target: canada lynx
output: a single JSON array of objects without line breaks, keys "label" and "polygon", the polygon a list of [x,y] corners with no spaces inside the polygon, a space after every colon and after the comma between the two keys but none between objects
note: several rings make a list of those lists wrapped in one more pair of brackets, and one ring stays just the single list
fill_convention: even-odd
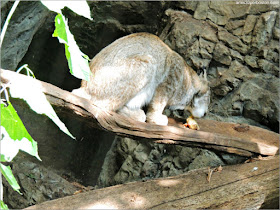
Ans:
[{"label": "canada lynx", "polygon": [[[194,117],[203,117],[207,111],[210,100],[210,92],[205,71],[199,77],[194,70],[187,65],[182,57],[171,49],[155,35],[144,33],[136,33],[124,37],[117,40],[99,52],[92,60],[90,64],[90,68],[92,72],[89,82],[82,81],[81,88],[74,90],[73,93],[89,99],[96,105],[110,111],[115,111],[122,114],[143,122],[150,122],[162,125],[167,125],[168,121],[167,117],[162,114],[165,107],[172,109],[188,109]],[[147,114],[141,109],[144,105],[148,105]]]}]

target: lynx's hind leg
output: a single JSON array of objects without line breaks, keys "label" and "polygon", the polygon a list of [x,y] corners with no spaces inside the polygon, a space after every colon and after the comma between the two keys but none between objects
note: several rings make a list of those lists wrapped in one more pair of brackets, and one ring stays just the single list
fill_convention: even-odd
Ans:
[{"label": "lynx's hind leg", "polygon": [[89,92],[93,94],[91,99],[93,103],[99,106],[112,111],[116,111],[121,109],[125,106],[131,110],[137,110],[146,104],[149,103],[153,95],[155,89],[155,85],[153,84],[156,64],[155,60],[152,56],[148,55],[139,55],[137,54],[132,56],[123,58],[116,59],[111,65],[106,66],[102,66],[98,69],[95,69],[94,74],[93,80],[87,87]]},{"label": "lynx's hind leg", "polygon": [[116,112],[127,117],[129,117],[133,119],[141,122],[145,122],[146,121],[146,117],[145,113],[142,109],[138,108],[140,109],[131,109],[126,106],[123,107],[119,110]]},{"label": "lynx's hind leg", "polygon": [[90,100],[91,97],[86,91],[83,87],[80,88],[72,90],[72,93],[76,95],[87,99]]}]

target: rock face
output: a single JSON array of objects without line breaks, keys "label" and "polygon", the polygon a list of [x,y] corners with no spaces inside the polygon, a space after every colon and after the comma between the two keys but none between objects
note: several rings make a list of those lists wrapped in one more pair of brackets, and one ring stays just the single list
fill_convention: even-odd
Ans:
[{"label": "rock face", "polygon": [[[255,125],[261,124],[268,127],[276,131],[279,129],[279,122],[278,118],[279,110],[279,100],[277,100],[279,87],[279,44],[273,36],[273,32],[279,28],[279,23],[275,20],[279,14],[275,11],[271,11],[266,7],[258,7],[254,8],[254,4],[249,10],[239,10],[231,3],[222,2],[218,3],[208,2],[199,2],[194,12],[193,16],[185,12],[173,10],[167,10],[168,21],[160,36],[166,44],[183,56],[188,64],[197,70],[203,67],[208,68],[208,73],[212,94],[210,114],[226,117],[231,116],[238,116],[242,118],[255,120]],[[238,14],[232,14],[229,6],[238,11]],[[244,20],[230,20],[236,17],[244,17]],[[257,11],[264,12],[259,15],[255,15]],[[215,19],[213,16],[215,12],[219,12]],[[210,9],[208,13],[203,12],[206,8]]]},{"label": "rock face", "polygon": [[[211,98],[210,111],[206,117],[211,119],[251,124],[264,127],[278,132],[279,128],[279,43],[280,34],[279,17],[279,4],[238,4],[234,1],[192,1],[164,2],[90,1],[89,3],[93,20],[88,20],[75,14],[69,9],[62,10],[69,21],[70,28],[81,50],[91,58],[103,48],[118,38],[136,32],[148,32],[158,35],[164,42],[181,55],[190,66],[196,71],[206,67],[212,93]],[[216,153],[203,149],[169,145],[143,144],[131,139],[116,137],[113,144],[110,136],[101,136],[92,131],[86,131],[79,128],[85,128],[81,125],[77,126],[75,119],[68,120],[69,124],[80,139],[78,143],[66,143],[71,139],[61,136],[53,126],[45,126],[40,129],[40,123],[31,124],[34,117],[20,115],[25,121],[29,131],[39,143],[39,153],[42,157],[44,167],[49,167],[55,170],[61,169],[67,172],[76,172],[73,176],[80,179],[85,185],[95,185],[98,176],[97,187],[103,187],[135,180],[171,176],[202,167],[215,166],[240,163],[245,160],[237,156],[223,153]],[[39,2],[20,2],[11,21],[1,49],[1,67],[13,70],[27,63],[38,79],[51,83],[66,90],[78,88],[81,82],[70,75],[64,53],[64,46],[58,43],[57,39],[51,37],[54,30],[54,13],[49,11]],[[14,201],[11,191],[4,191],[8,197],[7,203],[14,208],[20,208],[43,201],[42,197],[48,200],[58,196],[63,196],[73,192],[73,188],[61,189],[60,184],[56,190],[51,187],[54,194],[50,195],[43,188],[48,185],[43,183],[41,188],[37,184],[33,190],[39,193],[34,197],[32,202],[27,199],[33,189],[25,188],[27,201]],[[1,3],[1,25],[2,25],[13,3],[6,1]],[[166,110],[167,114],[179,117],[186,118],[188,113]],[[18,105],[19,113],[24,113],[25,106]],[[20,171],[14,170],[20,180],[23,176]],[[28,163],[29,170],[36,168],[32,163]],[[68,186],[68,184],[57,177],[55,179]],[[101,171],[101,166],[106,155],[104,162]],[[37,191],[42,188],[42,193]],[[92,139],[97,140],[92,143]]]},{"label": "rock face", "polygon": [[206,167],[211,167],[229,164],[235,164],[243,162],[245,159],[236,155],[226,154],[220,154],[219,156],[213,152],[205,149],[185,147],[180,146],[156,144],[152,143],[143,144],[129,138],[116,137],[115,142],[108,154],[104,162],[103,168],[98,180],[97,187],[105,187],[137,180],[145,180],[153,178],[172,176],[176,175],[195,169]]},{"label": "rock face", "polygon": [[10,208],[15,209],[21,209],[34,204],[39,203],[57,198],[62,197],[69,195],[73,195],[74,192],[77,191],[77,188],[67,181],[55,173],[42,166],[30,161],[22,160],[24,159],[20,154],[17,158],[17,162],[12,164],[13,173],[16,174],[16,178],[21,187],[20,191],[24,194],[21,195],[13,190],[4,178],[4,202],[8,203]]},{"label": "rock face", "polygon": [[[6,36],[5,36],[1,50],[1,64],[2,68],[10,69],[15,70],[19,63],[22,59],[26,53],[31,42],[33,37],[40,27],[44,22],[46,18],[51,12],[46,8],[39,2],[22,2],[18,5],[17,12],[12,16],[11,23],[7,29]],[[6,17],[2,17],[3,23]],[[4,7],[8,7],[7,3]],[[8,15],[7,12],[4,14]]]}]

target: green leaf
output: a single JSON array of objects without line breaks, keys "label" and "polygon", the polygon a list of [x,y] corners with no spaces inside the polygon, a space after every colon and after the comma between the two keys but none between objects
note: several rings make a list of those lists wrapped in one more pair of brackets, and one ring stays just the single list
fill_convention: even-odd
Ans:
[{"label": "green leaf", "polygon": [[55,19],[55,30],[53,34],[53,37],[57,37],[60,43],[66,44],[65,45],[65,53],[70,71],[70,73],[76,77],[84,80],[89,81],[90,70],[89,65],[89,60],[88,56],[81,52],[74,38],[69,29],[68,24],[63,15],[59,14],[58,14]]},{"label": "green leaf", "polygon": [[53,37],[57,37],[58,38],[60,43],[67,44],[68,40],[67,41],[67,36],[65,28],[66,28],[65,23],[62,17],[62,15],[57,15],[55,18],[55,30],[53,34]]},{"label": "green leaf", "polygon": [[7,161],[11,161],[17,154],[19,150],[21,150],[35,157],[39,160],[41,160],[38,154],[37,142],[34,140],[32,138],[25,128],[21,120],[10,102],[8,102],[8,107],[1,103],[1,142],[1,161],[3,162]]},{"label": "green leaf", "polygon": [[12,139],[16,140],[20,140],[24,137],[25,137],[30,140],[32,139],[32,138],[27,131],[24,126],[22,122],[14,108],[10,102],[8,102],[8,106],[5,106],[2,102],[1,105],[1,126],[5,127],[6,130],[9,134]]},{"label": "green leaf", "polygon": [[72,138],[75,139],[75,138],[69,131],[63,122],[59,119],[54,110],[46,98],[45,94],[42,91],[43,87],[42,89],[41,83],[37,82],[34,78],[29,77],[30,80],[35,80],[27,84],[26,82],[22,84],[21,82],[11,84],[9,87],[10,87],[10,93],[13,98],[18,98],[23,99],[27,102],[31,109],[38,113],[39,114],[43,114],[49,117],[60,129],[61,130]]},{"label": "green leaf", "polygon": [[8,182],[12,187],[12,188],[20,194],[23,194],[19,191],[20,187],[17,182],[14,176],[10,167],[11,166],[6,166],[1,163],[0,162],[1,172]]},{"label": "green leaf", "polygon": [[65,7],[67,7],[79,15],[89,19],[92,20],[91,16],[90,15],[90,9],[86,1],[78,0],[80,1],[51,1],[47,0],[49,1],[41,1],[43,5],[45,5],[48,9],[58,13],[62,13],[61,10]]},{"label": "green leaf", "polygon": [[1,199],[0,202],[0,209],[8,209],[8,207]]}]

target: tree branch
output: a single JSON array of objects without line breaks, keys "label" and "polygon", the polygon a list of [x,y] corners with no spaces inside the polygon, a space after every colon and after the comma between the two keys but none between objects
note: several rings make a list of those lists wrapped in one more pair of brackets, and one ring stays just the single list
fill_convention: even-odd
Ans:
[{"label": "tree branch", "polygon": [[29,83],[40,84],[41,89],[46,95],[50,103],[60,109],[59,110],[68,114],[73,114],[77,117],[83,118],[93,127],[111,132],[121,136],[125,136],[142,141],[151,140],[159,143],[192,146],[217,150],[244,156],[251,156],[255,153],[265,155],[274,155],[278,152],[279,146],[279,135],[273,132],[253,126],[245,125],[246,129],[239,129],[240,125],[232,123],[228,123],[209,120],[198,120],[201,129],[200,131],[192,130],[183,127],[182,123],[170,121],[169,126],[163,126],[139,122],[113,112],[109,112],[93,104],[88,100],[77,96],[48,83],[37,80],[30,77],[7,70],[1,69],[1,83],[6,84],[10,83],[9,86],[21,84],[20,88],[24,88],[24,84]]}]

